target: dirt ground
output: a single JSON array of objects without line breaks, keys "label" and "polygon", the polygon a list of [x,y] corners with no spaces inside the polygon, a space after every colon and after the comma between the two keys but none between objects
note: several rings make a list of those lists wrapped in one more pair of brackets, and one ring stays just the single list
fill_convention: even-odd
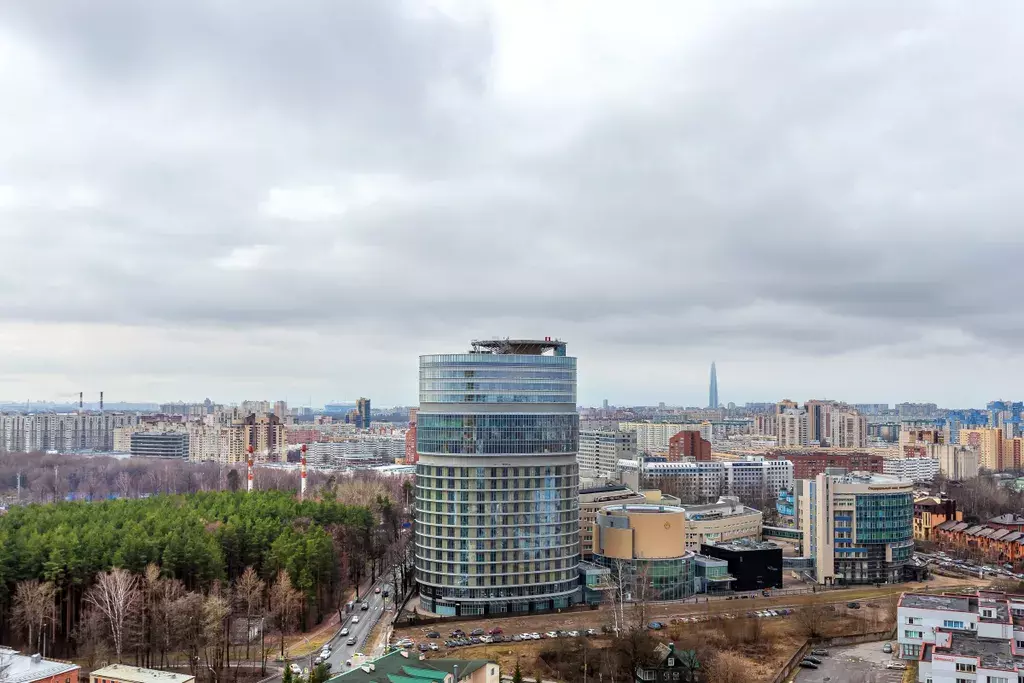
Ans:
[{"label": "dirt ground", "polygon": [[[662,641],[675,643],[677,648],[693,647],[699,643],[734,652],[745,660],[751,683],[770,679],[804,642],[803,630],[793,615],[762,620],[755,642],[737,642],[735,622],[751,622],[748,613],[771,608],[791,608],[797,610],[810,604],[832,605],[823,630],[829,636],[873,632],[886,628],[892,623],[892,596],[909,591],[930,591],[978,586],[978,581],[938,577],[927,582],[765,598],[709,601],[705,603],[648,604],[645,621],[659,620],[668,626],[654,635]],[[524,671],[544,673],[544,667],[537,656],[553,644],[546,640],[465,647],[446,651],[442,644],[451,630],[461,628],[468,632],[474,629],[500,626],[506,635],[521,633],[596,628],[611,624],[611,613],[608,608],[590,611],[458,622],[452,621],[425,627],[410,627],[396,630],[394,639],[407,637],[416,642],[437,642],[443,648],[430,656],[456,656],[460,658],[487,658],[497,660],[505,671],[519,661]],[[609,638],[599,637],[589,640],[595,648],[608,647]],[[434,630],[441,632],[442,638],[431,641],[424,634]],[[860,609],[846,608],[846,602],[859,601]]]}]

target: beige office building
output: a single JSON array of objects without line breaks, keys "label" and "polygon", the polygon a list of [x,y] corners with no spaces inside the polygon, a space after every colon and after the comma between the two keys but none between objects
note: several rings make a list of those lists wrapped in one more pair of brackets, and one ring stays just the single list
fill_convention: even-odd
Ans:
[{"label": "beige office building", "polygon": [[710,544],[722,541],[729,541],[741,539],[760,540],[763,526],[763,512],[743,505],[737,497],[723,496],[715,503],[704,505],[688,505],[683,507],[686,521],[685,532],[685,548],[699,553],[701,544]]}]

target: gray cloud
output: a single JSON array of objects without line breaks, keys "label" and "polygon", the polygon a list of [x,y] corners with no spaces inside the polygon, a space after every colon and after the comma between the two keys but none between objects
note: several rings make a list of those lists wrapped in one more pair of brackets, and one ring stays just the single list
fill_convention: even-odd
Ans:
[{"label": "gray cloud", "polygon": [[855,400],[903,400],[923,391],[948,403],[976,403],[1013,387],[953,386],[938,376],[907,387],[925,357],[949,372],[1016,356],[1024,330],[1015,320],[1024,248],[1019,232],[1023,96],[1016,85],[1024,22],[1017,4],[812,2],[753,3],[738,10],[694,3],[588,4],[588,12],[540,11],[535,3],[445,3],[435,8],[416,2],[80,2],[7,3],[0,10],[0,141],[0,329],[0,393],[51,395],[95,380],[131,398],[314,393],[316,401],[372,391],[385,403],[415,401],[415,354],[462,347],[470,336],[556,334],[569,339],[589,375],[580,385],[584,402],[609,394],[636,401],[701,401],[707,364],[716,357],[740,401],[826,393]]}]

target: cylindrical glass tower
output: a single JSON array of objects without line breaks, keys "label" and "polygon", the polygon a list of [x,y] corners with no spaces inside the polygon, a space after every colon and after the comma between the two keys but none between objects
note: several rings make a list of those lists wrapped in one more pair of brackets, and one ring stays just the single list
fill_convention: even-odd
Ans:
[{"label": "cylindrical glass tower", "polygon": [[579,597],[578,562],[579,519],[577,455],[579,422],[576,406],[576,359],[565,355],[565,342],[546,340],[473,341],[470,353],[420,356],[420,407],[417,415],[416,570],[422,608],[439,614],[458,615],[545,611],[568,606]]}]

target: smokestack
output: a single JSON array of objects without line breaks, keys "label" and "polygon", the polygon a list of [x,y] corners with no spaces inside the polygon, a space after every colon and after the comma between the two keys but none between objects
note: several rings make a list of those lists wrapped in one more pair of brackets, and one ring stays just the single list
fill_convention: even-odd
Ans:
[{"label": "smokestack", "polygon": [[254,458],[253,451],[253,447],[250,443],[247,448],[248,457],[247,460],[247,492],[252,492],[253,488],[253,468],[254,464],[253,459]]},{"label": "smokestack", "polygon": [[102,412],[104,408],[104,400],[103,391],[100,391],[99,400],[99,410]]},{"label": "smokestack", "polygon": [[307,463],[306,459],[307,445],[303,444],[301,448],[300,475],[300,501],[304,500],[307,480]]},{"label": "smokestack", "polygon": [[79,412],[81,413],[83,410],[83,398],[84,392],[80,391],[79,398]]}]

